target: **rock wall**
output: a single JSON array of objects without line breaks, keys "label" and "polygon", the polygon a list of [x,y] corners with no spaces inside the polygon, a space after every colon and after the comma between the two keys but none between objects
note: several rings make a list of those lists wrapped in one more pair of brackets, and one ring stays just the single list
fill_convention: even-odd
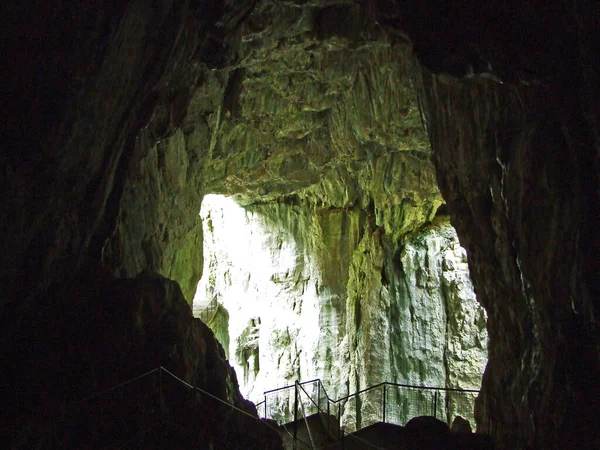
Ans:
[{"label": "rock wall", "polygon": [[[576,268],[590,263],[578,243],[589,226],[586,212],[591,210],[580,182],[559,174],[566,172],[577,175],[586,156],[575,153],[561,123],[553,97],[540,96],[541,88],[510,86],[488,81],[459,84],[426,73],[425,87],[432,110],[429,120],[441,187],[449,203],[450,211],[456,211],[455,223],[471,256],[472,274],[482,301],[489,313],[490,361],[484,380],[479,421],[490,426],[499,441],[527,439],[531,445],[552,448],[559,442],[575,442],[570,423],[577,422],[583,436],[591,433],[586,419],[580,416],[587,407],[579,405],[580,390],[589,385],[588,376],[598,369],[594,349],[596,340],[590,328],[587,294],[571,292],[580,283],[589,283],[580,278]],[[575,362],[565,359],[567,348],[575,342],[586,357]],[[543,180],[532,176],[532,172],[545,174]],[[535,415],[523,405],[535,405]],[[449,141],[455,142],[452,148],[445,145]]]},{"label": "rock wall", "polygon": [[128,178],[122,196],[123,207],[119,211],[117,226],[103,250],[103,264],[119,277],[133,277],[145,270],[153,270],[179,282],[186,299],[190,302],[196,287],[198,275],[202,270],[202,229],[198,216],[192,213],[198,209],[198,200],[201,196],[202,185],[198,167],[191,160],[194,155],[187,151],[184,133],[179,129],[172,137],[161,142],[154,146],[142,156]]},{"label": "rock wall", "polygon": [[[74,448],[84,444],[86,448],[187,448],[194,444],[205,450],[224,443],[245,448],[259,442],[265,448],[281,449],[280,436],[257,419],[255,406],[240,395],[235,373],[226,361],[224,352],[211,330],[198,319],[194,319],[177,283],[147,271],[134,279],[119,280],[102,269],[51,290],[35,302],[36,308],[24,317],[36,332],[33,337],[25,327],[12,337],[12,351],[6,355],[12,363],[9,370],[12,394],[5,397],[5,404],[12,413],[2,424],[6,448]],[[187,387],[164,372],[138,377],[163,366],[186,383],[204,390],[195,394]],[[221,399],[216,401],[204,392]]]},{"label": "rock wall", "polygon": [[[135,412],[157,410],[144,401],[150,393],[137,391],[106,414],[81,415],[73,424],[69,420],[72,403],[162,363],[189,382],[195,382],[253,415],[253,408],[240,398],[235,379],[209,329],[193,319],[176,283],[160,278],[147,277],[119,280],[98,268],[106,239],[114,233],[129,166],[152,167],[152,157],[146,153],[159,141],[173,135],[185,114],[201,69],[218,66],[229,54],[224,47],[215,52],[219,31],[214,25],[229,26],[234,8],[225,2],[138,1],[126,2],[21,2],[1,6],[1,31],[5,81],[2,86],[4,131],[0,165],[3,216],[0,225],[3,257],[0,263],[0,351],[3,366],[0,375],[4,406],[0,412],[0,447],[5,448],[50,448],[73,447],[105,448],[123,444],[123,439],[142,439],[141,447],[161,446],[161,432],[155,423],[147,424]],[[230,411],[217,407],[222,424],[198,430],[208,447],[212,439],[254,428]],[[147,250],[125,261],[137,270],[125,273],[115,257],[111,261],[124,276],[157,267],[152,260],[159,251],[151,242],[152,233],[140,233]],[[156,230],[168,212],[148,212],[149,203],[159,199],[153,191],[143,190],[146,199],[128,212],[153,217]],[[175,394],[165,403],[196,416],[195,402]],[[188,258],[167,250],[165,260],[178,271]],[[261,433],[239,438],[243,448],[269,438]],[[168,447],[189,447],[190,441],[171,436]],[[181,182],[167,177],[172,196]],[[122,248],[138,248],[135,241]],[[173,235],[174,244],[182,239]]]},{"label": "rock wall", "polygon": [[[6,50],[25,65],[11,64],[7,69],[8,94],[7,123],[14,132],[9,135],[2,157],[2,181],[6,214],[1,229],[5,244],[1,265],[3,305],[47,288],[53,282],[68,278],[89,261],[98,261],[105,240],[114,227],[126,170],[138,144],[139,152],[145,152],[159,139],[166,137],[176,124],[178,116],[164,116],[161,112],[180,108],[183,112],[190,96],[191,82],[197,75],[198,59],[194,59],[196,52],[200,52],[209,23],[200,21],[193,12],[201,5],[194,2],[184,5],[166,0],[152,4],[139,0],[125,6],[109,3],[100,8],[92,3],[31,5],[25,2],[7,7],[3,13]],[[140,129],[147,126],[147,131],[140,136]],[[32,52],[30,59],[21,57]]]},{"label": "rock wall", "polygon": [[[434,31],[444,34],[446,46],[417,50],[424,66],[422,88],[439,184],[458,233],[469,254],[471,273],[478,297],[488,312],[489,361],[483,381],[477,421],[491,433],[500,449],[528,445],[537,448],[592,448],[600,445],[599,429],[594,423],[599,397],[597,384],[591,381],[600,371],[598,321],[598,185],[598,103],[591,107],[590,98],[597,99],[599,64],[589,62],[590,39],[598,39],[598,4],[590,2],[555,3],[549,8],[537,9],[527,2],[504,11],[504,22],[484,18],[467,39],[462,31],[470,19],[457,17]],[[505,41],[493,38],[495,23],[503,23]],[[424,36],[415,29],[414,39],[425,44],[441,36]],[[468,46],[477,41],[479,62]],[[471,70],[483,61],[485,67],[479,76]],[[486,18],[484,7],[477,14]],[[432,17],[419,18],[429,23]]]},{"label": "rock wall", "polygon": [[[209,322],[217,334],[229,336],[229,359],[238,373],[242,392],[250,399],[261,401],[263,391],[291,384],[296,380],[322,379],[331,398],[338,398],[384,381],[444,387],[478,389],[487,359],[486,314],[476,301],[468,273],[466,255],[447,219],[437,219],[434,224],[411,235],[400,246],[380,227],[371,228],[368,215],[363,211],[327,211],[302,202],[294,205],[273,203],[241,207],[228,197],[206,196],[201,213],[205,229],[205,271],[194,300],[195,315],[215,301],[228,312],[228,324]],[[345,421],[352,420],[356,411],[347,409]],[[285,414],[273,410],[273,405],[268,405],[272,415]],[[289,410],[289,405],[281,403],[280,407]]]}]

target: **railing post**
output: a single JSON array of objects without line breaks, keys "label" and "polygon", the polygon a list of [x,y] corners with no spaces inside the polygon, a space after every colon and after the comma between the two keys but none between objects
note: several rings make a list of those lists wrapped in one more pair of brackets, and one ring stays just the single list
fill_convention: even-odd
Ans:
[{"label": "railing post", "polygon": [[163,413],[163,391],[162,387],[163,383],[162,378],[163,380],[162,373],[162,367],[160,367],[159,370],[159,406],[161,417],[162,419]]},{"label": "railing post", "polygon": [[264,411],[265,411],[264,413],[264,417],[265,419],[269,418],[267,416],[267,397],[265,393],[264,398],[264,404],[265,402]]},{"label": "railing post", "polygon": [[338,437],[341,439],[343,435],[342,433],[341,422],[341,405],[339,402],[338,404],[337,420],[338,424]]},{"label": "railing post", "polygon": [[317,413],[319,413],[321,408],[320,407],[320,381],[318,381],[317,384]]},{"label": "railing post", "polygon": [[438,395],[438,391],[436,390],[434,394],[434,410],[433,415],[436,419],[437,417],[437,405]]},{"label": "railing post", "polygon": [[383,401],[382,421],[384,424],[386,421],[386,384],[384,384],[383,387]]},{"label": "railing post", "polygon": [[298,418],[298,383],[297,379],[294,388],[295,397],[294,404],[294,422],[293,443],[293,449],[296,450],[297,446],[297,430],[298,422],[297,424]]},{"label": "railing post", "polygon": [[162,445],[163,443],[162,441],[165,430],[164,429],[165,418],[164,416],[163,393],[162,384],[163,386],[163,378],[162,374],[163,370],[162,365],[159,369],[159,403],[160,425],[160,438],[159,444]]},{"label": "railing post", "polygon": [[345,449],[345,444],[344,433],[343,429],[341,425],[341,405],[342,404],[338,403],[338,429],[339,435],[342,445],[342,449]]}]

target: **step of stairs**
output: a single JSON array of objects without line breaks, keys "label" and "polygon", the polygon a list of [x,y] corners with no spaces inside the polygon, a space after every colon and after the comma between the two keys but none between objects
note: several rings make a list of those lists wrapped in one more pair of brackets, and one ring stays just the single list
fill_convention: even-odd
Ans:
[{"label": "step of stairs", "polygon": [[[380,422],[370,425],[351,434],[346,434],[342,440],[336,434],[335,430],[329,429],[325,426],[326,415],[316,414],[303,419],[280,426],[284,440],[284,449],[289,450],[313,449],[326,450],[482,450],[492,450],[493,448],[488,437],[483,435],[471,434],[448,433],[441,435],[433,435],[409,429],[403,426]],[[294,426],[296,426],[296,445],[294,448]],[[335,423],[335,417],[331,416],[331,423]]]}]

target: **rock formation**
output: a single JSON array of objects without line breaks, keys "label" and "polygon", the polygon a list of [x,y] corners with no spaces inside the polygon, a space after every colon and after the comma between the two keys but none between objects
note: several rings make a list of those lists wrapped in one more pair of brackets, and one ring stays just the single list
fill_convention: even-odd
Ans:
[{"label": "rock formation", "polygon": [[321,378],[331,398],[337,399],[383,381],[455,388],[478,389],[487,359],[485,313],[476,300],[468,273],[467,259],[447,218],[436,219],[435,223],[406,237],[405,242],[394,245],[391,237],[380,230],[372,231],[366,222],[348,212],[331,212],[306,204],[269,204],[240,207],[232,199],[216,196],[206,196],[201,214],[205,228],[205,268],[194,302],[195,315],[202,317],[201,311],[215,302],[221,307],[206,317],[212,329],[229,342],[229,358],[237,372],[242,392],[249,398],[261,401],[263,391],[305,380]]},{"label": "rock formation", "polygon": [[[134,279],[118,280],[100,269],[86,283],[76,280],[68,286],[48,292],[27,317],[36,332],[36,336],[18,335],[12,337],[18,355],[8,355],[18,363],[11,368],[17,416],[9,418],[24,426],[12,435],[13,445],[19,448],[33,448],[49,446],[97,448],[127,448],[132,445],[138,448],[162,448],[173,445],[182,448],[194,444],[206,449],[224,442],[229,445],[250,446],[260,439],[266,448],[278,448],[278,435],[252,417],[256,412],[253,404],[243,399],[239,392],[235,373],[225,360],[223,350],[208,327],[198,319],[194,319],[177,283],[154,274],[144,273]],[[180,382],[161,371],[113,390],[114,386],[148,372],[162,365],[185,382],[219,398],[221,403],[201,391],[194,395]],[[210,435],[203,429],[210,423]],[[234,411],[228,404],[240,409]],[[103,394],[92,395],[110,389]]]},{"label": "rock formation", "polygon": [[[597,427],[592,423],[598,395],[590,380],[600,371],[598,328],[598,200],[598,65],[589,62],[590,40],[598,38],[598,5],[584,2],[575,4],[557,3],[546,9],[530,9],[535,2],[518,7],[518,17],[509,9],[501,12],[502,21],[485,15],[486,6],[472,12],[487,18],[472,33],[480,33],[502,22],[503,32],[511,41],[496,39],[491,34],[451,35],[442,51],[449,60],[458,58],[473,64],[473,58],[463,43],[476,41],[489,69],[500,79],[476,76],[470,81],[454,79],[444,62],[437,68],[424,63],[422,83],[438,181],[461,241],[469,253],[471,273],[478,297],[488,313],[489,361],[483,381],[478,418],[499,441],[510,447],[510,440],[540,448],[600,446]],[[468,18],[459,19],[443,32],[458,31]]]},{"label": "rock formation", "polygon": [[[359,226],[369,230],[357,244],[357,252],[380,246],[379,258],[364,252],[340,279],[341,266],[325,277],[333,298],[348,283],[356,288],[347,298],[376,298],[375,273],[392,285],[393,273],[380,274],[390,250],[433,218],[443,201],[466,251],[475,292],[488,313],[489,357],[477,410],[478,429],[491,433],[498,447],[599,448],[600,432],[595,419],[599,406],[600,340],[598,330],[599,219],[600,75],[600,6],[594,1],[443,2],[390,0],[318,4],[311,1],[229,1],[33,2],[25,0],[2,5],[0,33],[3,50],[2,121],[7,132],[0,160],[2,200],[0,280],[2,383],[6,406],[1,413],[3,448],[33,442],[51,449],[52,443],[42,441],[44,417],[28,415],[28,405],[56,406],[95,388],[96,374],[80,371],[77,385],[60,375],[74,373],[99,354],[115,355],[105,381],[119,373],[130,374],[130,354],[115,347],[109,337],[114,334],[123,348],[142,349],[149,361],[168,361],[168,354],[139,340],[135,326],[116,311],[111,317],[103,312],[127,285],[126,305],[138,304],[148,286],[171,284],[134,278],[142,270],[156,271],[180,283],[188,302],[202,271],[202,255],[193,251],[202,240],[198,209],[204,193],[236,195],[242,204],[307,201],[324,210],[321,228],[332,230]],[[182,322],[172,328],[176,334],[199,327],[159,289],[158,310],[174,308]],[[373,320],[380,310],[363,306],[349,313],[347,324]],[[89,315],[69,340],[71,324],[83,319],[77,308],[87,298]],[[206,376],[203,364],[185,364],[198,380]],[[54,338],[65,361],[47,354]],[[96,348],[87,343],[100,329],[105,333]],[[194,339],[178,336],[169,341],[193,346]],[[123,280],[102,274],[101,263]],[[47,389],[52,375],[62,388]]]}]

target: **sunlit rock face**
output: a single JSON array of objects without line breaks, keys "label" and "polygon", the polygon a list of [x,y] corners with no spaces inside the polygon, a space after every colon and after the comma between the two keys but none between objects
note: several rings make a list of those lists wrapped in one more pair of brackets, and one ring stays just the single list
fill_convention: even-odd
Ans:
[{"label": "sunlit rock face", "polygon": [[[446,218],[436,222],[421,232],[410,237],[401,252],[400,263],[402,279],[397,279],[398,289],[397,297],[406,299],[407,308],[399,308],[402,325],[398,326],[403,332],[401,343],[414,341],[416,345],[403,348],[398,357],[399,361],[407,361],[408,371],[417,372],[424,362],[437,361],[437,366],[442,368],[441,373],[427,381],[422,375],[416,380],[427,383],[438,383],[451,388],[478,389],[481,383],[481,375],[487,362],[487,348],[486,313],[477,301],[469,275],[466,251],[460,246],[454,229]],[[415,321],[411,328],[404,325]]]},{"label": "sunlit rock face", "polygon": [[[238,374],[242,391],[252,400],[260,400],[264,391],[302,380],[322,378],[331,398],[338,398],[383,381],[445,387],[478,389],[487,359],[485,313],[477,303],[469,277],[465,253],[447,219],[437,219],[434,224],[411,235],[402,246],[385,246],[391,240],[381,229],[371,230],[364,213],[318,211],[311,205],[264,204],[241,207],[228,197],[206,196],[201,213],[205,229],[205,271],[194,300],[194,311],[197,316],[213,301],[221,305],[228,311],[228,324],[216,321],[219,313],[207,315],[215,333],[229,336],[229,358]],[[354,411],[347,409],[346,415],[353,416]]]},{"label": "sunlit rock face", "polygon": [[319,298],[317,290],[322,281],[314,249],[315,242],[310,233],[316,228],[310,212],[288,207],[262,207],[245,209],[236,204],[232,199],[220,196],[207,196],[203,202],[202,217],[205,227],[205,271],[194,300],[194,312],[196,316],[213,300],[223,305],[229,314],[228,327],[224,330],[229,336],[229,358],[238,373],[246,394],[255,399],[260,398],[263,392],[277,384],[313,376],[318,362],[313,350],[318,347],[319,329]]}]

